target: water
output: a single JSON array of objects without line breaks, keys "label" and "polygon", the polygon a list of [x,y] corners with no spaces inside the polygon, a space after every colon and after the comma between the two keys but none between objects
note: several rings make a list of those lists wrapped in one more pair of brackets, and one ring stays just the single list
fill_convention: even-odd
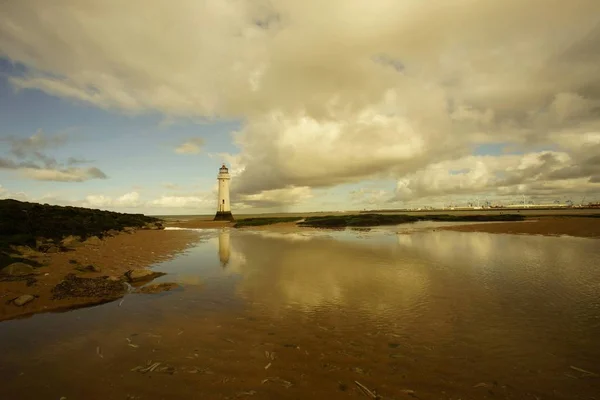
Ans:
[{"label": "water", "polygon": [[[285,233],[226,230],[199,232],[204,241],[180,257],[154,267],[170,274],[157,281],[178,281],[184,289],[158,295],[127,295],[123,301],[64,313],[40,314],[31,318],[0,323],[0,373],[3,378],[0,394],[1,399],[170,399],[365,398],[355,381],[386,399],[418,398],[423,399],[600,399],[600,378],[579,370],[600,373],[600,251],[597,240],[566,237],[542,237],[422,230],[418,224],[407,227],[380,228],[369,231],[334,231]],[[141,373],[130,370],[151,360],[167,370]]]}]

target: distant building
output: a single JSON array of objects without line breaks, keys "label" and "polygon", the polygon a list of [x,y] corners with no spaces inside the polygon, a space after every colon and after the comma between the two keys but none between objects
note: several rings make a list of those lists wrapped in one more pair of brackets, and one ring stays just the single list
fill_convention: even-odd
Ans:
[{"label": "distant building", "polygon": [[218,200],[217,211],[214,220],[217,221],[234,221],[234,218],[231,212],[230,203],[230,198],[229,185],[231,177],[230,176],[227,167],[223,164],[221,168],[219,169],[219,173],[217,177],[218,181]]}]

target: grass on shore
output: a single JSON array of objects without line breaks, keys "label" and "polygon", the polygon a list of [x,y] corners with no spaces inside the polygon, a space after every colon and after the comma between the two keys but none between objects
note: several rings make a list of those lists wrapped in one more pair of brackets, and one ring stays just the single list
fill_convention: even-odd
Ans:
[{"label": "grass on shore", "polygon": [[303,219],[302,217],[258,217],[254,218],[247,218],[236,220],[234,227],[237,228],[249,226],[261,226],[287,222],[294,222],[299,221]]},{"label": "grass on shore", "polygon": [[450,215],[446,214],[413,216],[409,215],[359,214],[361,215],[330,216],[316,217],[305,218],[307,219],[298,225],[302,226],[326,228],[355,227],[394,225],[406,223],[411,223],[419,221],[458,222],[485,222],[508,221],[521,221],[526,218],[521,215],[512,214],[492,215]]}]

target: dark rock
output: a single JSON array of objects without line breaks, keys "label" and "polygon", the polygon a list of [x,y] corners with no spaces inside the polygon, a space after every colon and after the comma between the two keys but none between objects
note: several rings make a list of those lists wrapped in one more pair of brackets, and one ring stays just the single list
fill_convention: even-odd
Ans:
[{"label": "dark rock", "polygon": [[12,301],[17,306],[22,306],[34,300],[35,298],[34,296],[30,295],[22,295]]},{"label": "dark rock", "polygon": [[20,245],[14,245],[9,247],[20,256],[27,257],[39,255],[39,252],[32,248],[28,246]]},{"label": "dark rock", "polygon": [[48,244],[44,246],[42,251],[45,253],[57,253],[61,251],[61,248],[58,246],[52,244]]},{"label": "dark rock", "polygon": [[107,231],[112,231],[115,235],[127,226],[130,232],[149,223],[161,222],[157,218],[145,216],[141,214],[129,214],[78,207],[64,206],[56,206],[18,201],[13,199],[2,199],[0,203],[0,267],[15,261],[26,256],[14,256],[11,246],[25,246],[43,252],[50,252],[65,251],[80,244],[83,239],[93,236],[102,238]]},{"label": "dark rock", "polygon": [[61,240],[61,245],[67,247],[75,247],[81,244],[81,236],[69,235]]},{"label": "dark rock", "polygon": [[126,272],[124,275],[129,282],[148,281],[167,274],[159,272],[143,269],[134,269]]},{"label": "dark rock", "polygon": [[99,268],[95,266],[90,264],[90,265],[83,266],[79,266],[75,268],[77,271],[84,272],[100,272],[100,270]]},{"label": "dark rock", "polygon": [[161,283],[159,284],[155,284],[147,285],[143,287],[136,290],[136,293],[150,294],[154,294],[172,290],[172,289],[180,287],[179,286],[179,285],[175,283]]},{"label": "dark rock", "polygon": [[78,277],[74,274],[68,274],[62,282],[57,285],[52,289],[53,299],[63,299],[73,297],[118,298],[126,293],[126,287],[122,282],[109,280],[108,277],[90,278],[84,278]]},{"label": "dark rock", "polygon": [[35,270],[33,266],[20,262],[15,262],[0,270],[0,273],[4,275],[17,276],[24,276],[34,274]]},{"label": "dark rock", "polygon": [[85,240],[84,244],[89,245],[98,245],[102,244],[102,240],[98,237],[96,236],[92,236]]},{"label": "dark rock", "polygon": [[151,223],[146,223],[142,229],[151,230],[157,230],[164,229],[164,226],[159,222],[149,222]]}]

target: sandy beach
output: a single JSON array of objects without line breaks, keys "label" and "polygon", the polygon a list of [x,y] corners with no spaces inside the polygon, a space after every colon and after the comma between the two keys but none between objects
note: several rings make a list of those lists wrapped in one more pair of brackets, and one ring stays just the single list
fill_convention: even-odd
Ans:
[{"label": "sandy beach", "polygon": [[[79,277],[91,278],[105,276],[120,277],[129,270],[144,268],[156,263],[172,258],[193,244],[197,237],[193,232],[164,230],[139,230],[132,233],[122,233],[112,237],[107,237],[96,244],[82,244],[70,251],[49,254],[45,253],[34,254],[30,259],[44,265],[36,269],[33,284],[29,286],[27,280],[11,281],[0,281],[0,321],[27,316],[37,313],[54,311],[105,302],[113,299],[94,297],[74,297],[62,299],[52,299],[52,289],[64,279],[67,274],[72,273]],[[22,295],[33,295],[36,299],[20,307],[13,304],[12,300]],[[98,272],[81,272],[75,268],[90,265],[95,266]]]},{"label": "sandy beach", "polygon": [[556,236],[565,235],[579,237],[600,238],[600,218],[572,217],[532,217],[522,222],[479,223],[466,225],[461,225],[439,228],[440,229],[465,232],[481,232],[503,234],[520,234],[533,235]]}]

